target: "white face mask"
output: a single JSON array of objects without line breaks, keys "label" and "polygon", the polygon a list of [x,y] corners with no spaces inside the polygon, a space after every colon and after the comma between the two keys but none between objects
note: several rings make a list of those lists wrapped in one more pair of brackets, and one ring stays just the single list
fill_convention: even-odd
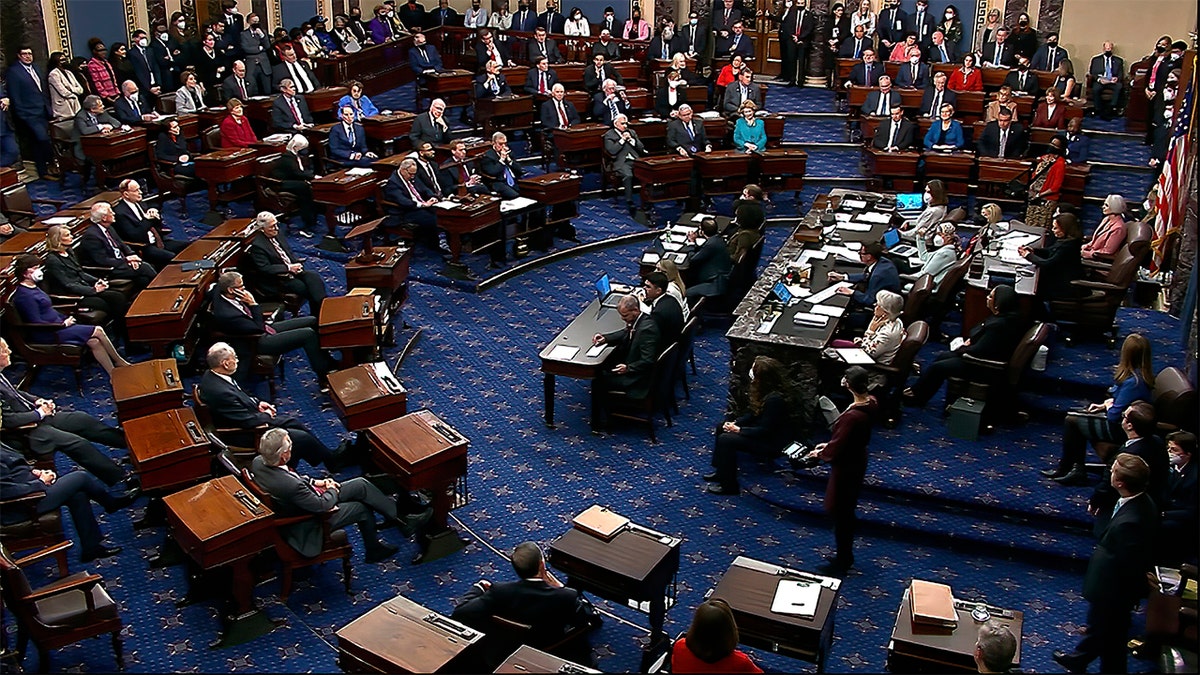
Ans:
[{"label": "white face mask", "polygon": [[138,40],[137,44],[142,48],[146,48],[149,44],[149,40],[148,39],[143,37]]},{"label": "white face mask", "polygon": [[785,4],[787,8],[792,8],[794,5],[794,3],[789,1],[790,2],[786,2]]},{"label": "white face mask", "polygon": [[910,63],[913,65],[918,65],[920,62],[920,57],[918,56],[914,56],[909,59]]},{"label": "white face mask", "polygon": [[158,39],[163,42],[167,42],[169,38],[169,34],[164,32],[165,33],[162,33],[158,34]]},{"label": "white face mask", "polygon": [[933,237],[933,243],[935,247],[943,247],[946,243],[945,239],[942,235],[938,234]]},{"label": "white face mask", "polygon": [[313,37],[315,32],[313,29],[309,29],[306,33],[306,36],[311,37]]},{"label": "white face mask", "polygon": [[40,269],[35,269],[31,274],[31,279],[35,282],[41,282],[44,277],[44,270]]},{"label": "white face mask", "polygon": [[751,368],[748,372],[748,378],[751,382],[755,380],[755,376],[753,368]]},{"label": "white face mask", "polygon": [[182,21],[178,21],[176,25],[178,29],[182,31],[186,28],[186,22]]},{"label": "white face mask", "polygon": [[926,192],[923,195],[923,201],[925,204],[929,204],[931,202],[932,198],[930,193]]},{"label": "white face mask", "polygon": [[689,22],[689,24],[694,26],[698,24],[698,19],[690,19]]}]

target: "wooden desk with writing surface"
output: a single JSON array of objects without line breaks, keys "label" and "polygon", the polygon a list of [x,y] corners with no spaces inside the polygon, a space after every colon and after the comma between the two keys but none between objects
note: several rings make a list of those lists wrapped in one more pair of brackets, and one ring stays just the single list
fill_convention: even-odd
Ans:
[{"label": "wooden desk with writing surface", "polygon": [[129,456],[145,491],[159,491],[178,488],[199,482],[210,476],[212,464],[210,443],[191,407],[179,407],[124,421],[122,425],[129,448]]},{"label": "wooden desk with writing surface", "polygon": [[610,127],[596,122],[585,122],[563,129],[554,129],[552,133],[554,146],[557,156],[556,163],[562,167],[580,170],[599,167],[601,154],[603,150],[603,137]]},{"label": "wooden desk with writing surface", "polygon": [[[977,603],[955,600],[955,608],[958,618],[957,626],[953,628],[914,623],[909,596],[910,591],[906,589],[900,604],[894,629],[889,641],[887,663],[889,671],[895,673],[977,673],[974,654],[980,624],[971,615]],[[987,607],[992,618],[1008,628],[1016,639],[1016,648],[1010,670],[1019,670],[1021,658],[1023,611]]]},{"label": "wooden desk with writing surface", "polygon": [[111,383],[118,419],[122,424],[131,419],[177,408],[183,404],[185,396],[179,367],[174,359],[153,359],[113,370]]},{"label": "wooden desk with writing surface", "polygon": [[342,350],[342,364],[346,366],[354,362],[353,353],[357,350],[361,351],[374,350],[377,344],[376,315],[375,309],[376,295],[354,295],[352,296],[328,297],[321,305],[318,330],[321,348]]},{"label": "wooden desk with writing surface", "polygon": [[956,115],[965,125],[973,123],[983,117],[985,108],[986,95],[982,92],[976,91],[960,91],[956,93],[956,103],[955,107]]},{"label": "wooden desk with writing surface", "polygon": [[916,182],[917,170],[921,156],[917,151],[905,151],[887,152],[870,146],[864,149],[864,155],[867,161],[868,170],[867,174],[872,177],[871,182],[876,183],[876,187],[881,187],[889,183],[894,190],[901,191],[911,191]]},{"label": "wooden desk with writing surface", "polygon": [[527,232],[541,232],[540,239],[544,245],[538,247],[544,249],[549,247],[552,234],[571,239],[575,238],[575,228],[570,224],[571,219],[578,215],[577,205],[582,183],[582,176],[569,172],[553,172],[518,180],[518,190],[521,196],[537,201],[543,207],[534,209],[529,216]]},{"label": "wooden desk with writing surface", "polygon": [[211,260],[219,268],[227,267],[235,264],[242,254],[243,248],[240,242],[233,240],[202,239],[194,241],[175,256],[174,262],[179,263],[190,262],[202,260]]},{"label": "wooden desk with writing surface", "polygon": [[232,240],[246,244],[259,230],[253,218],[230,218],[200,237],[202,239],[225,240]]},{"label": "wooden desk with writing surface", "polygon": [[408,294],[408,279],[413,247],[404,245],[373,247],[371,260],[363,260],[357,256],[346,263],[347,288],[373,288],[392,308],[399,308],[405,301]]},{"label": "wooden desk with writing surface", "polygon": [[[210,208],[215,210],[219,203],[235,201],[246,197],[254,193],[253,177],[255,172],[258,152],[251,148],[223,148],[195,156],[195,169],[196,177],[207,182]],[[221,185],[227,186],[224,190],[219,189]]]},{"label": "wooden desk with writing surface", "polygon": [[1002,86],[1011,69],[1002,67],[998,68],[988,67],[985,66],[980,68],[982,75],[983,84],[985,91],[996,91]]},{"label": "wooden desk with writing surface", "polygon": [[121,178],[134,175],[147,170],[145,158],[147,145],[147,130],[142,127],[134,127],[126,131],[118,129],[108,132],[80,136],[84,155],[95,163],[97,174],[97,185],[105,186],[110,178]]},{"label": "wooden desk with writing surface", "polygon": [[586,64],[579,62],[567,62],[553,65],[551,67],[558,76],[559,82],[563,84],[568,90],[575,89],[577,90],[582,89],[583,81],[583,75]]},{"label": "wooden desk with writing surface", "polygon": [[939,178],[945,183],[948,193],[957,196],[964,196],[968,194],[968,183],[972,181],[976,158],[973,152],[961,150],[951,152],[925,151],[923,155],[925,162],[925,180]]},{"label": "wooden desk with writing surface", "polygon": [[641,87],[627,87],[625,93],[625,97],[633,114],[637,114],[652,110],[654,106],[654,95],[648,89]]},{"label": "wooden desk with writing surface", "polygon": [[334,122],[339,115],[334,109],[341,98],[349,93],[349,89],[344,86],[324,86],[311,92],[302,94],[315,122],[319,123]]},{"label": "wooden desk with writing surface", "polygon": [[335,59],[318,59],[316,65],[318,78],[324,82],[345,82],[351,79],[356,79],[362,82],[366,95],[376,95],[388,91],[413,80],[413,71],[408,65],[408,51],[412,46],[412,36],[405,35],[396,40],[379,45],[364,46],[358,53],[342,55]]},{"label": "wooden desk with writing surface", "polygon": [[659,119],[650,120],[642,118],[630,119],[629,127],[637,134],[650,155],[666,151],[666,133],[667,121]]},{"label": "wooden desk with writing surface", "polygon": [[195,287],[179,287],[175,288],[146,289],[139,293],[127,310],[126,323],[130,341],[148,343],[155,358],[167,358],[170,345],[178,343],[184,347],[185,355],[190,356],[195,343],[190,339],[195,327],[196,317],[201,301],[201,295]]},{"label": "wooden desk with writing surface", "polygon": [[203,292],[209,285],[215,281],[216,273],[216,268],[191,270],[185,271],[182,263],[172,263],[163,267],[156,275],[147,288],[160,288],[195,287]]},{"label": "wooden desk with writing surface", "polygon": [[640,194],[643,205],[686,198],[690,195],[692,173],[695,160],[691,157],[687,157],[676,154],[638,158],[633,165],[634,178],[641,184]]},{"label": "wooden desk with writing surface", "polygon": [[[336,223],[336,209],[343,208],[354,210],[355,205],[361,205],[376,194],[378,177],[373,173],[360,174],[350,173],[351,169],[341,169],[312,181],[313,198],[316,203],[326,205],[326,222],[332,230]],[[373,212],[373,207],[365,210]]]},{"label": "wooden desk with writing surface", "polygon": [[714,150],[719,150],[727,147],[726,140],[732,136],[732,132],[727,120],[723,117],[718,116],[716,117],[710,117],[696,118],[703,124],[709,143],[713,145]]},{"label": "wooden desk with writing surface", "polygon": [[232,591],[236,615],[245,615],[252,610],[253,579],[249,564],[251,557],[272,546],[273,538],[268,532],[274,527],[272,510],[264,504],[245,498],[252,494],[234,476],[222,476],[164,497],[163,501],[171,535],[181,548],[202,570],[208,571],[228,565],[233,573]]},{"label": "wooden desk with writing surface", "polygon": [[425,79],[425,93],[430,98],[442,98],[448,107],[471,105],[473,97],[473,74],[468,70],[454,69],[438,73],[430,73]]},{"label": "wooden desk with writing surface", "polygon": [[1090,178],[1090,166],[1087,164],[1069,163],[1066,168],[1062,189],[1060,195],[1060,200],[1080,208],[1083,204],[1084,193],[1087,183]]},{"label": "wooden desk with writing surface", "polygon": [[[577,379],[593,379],[612,351],[612,347],[607,345],[593,357],[586,354],[592,347],[592,339],[598,333],[608,333],[621,329],[625,324],[614,306],[601,308],[600,298],[596,298],[566,327],[539,352],[543,376],[544,402],[544,417],[547,428],[555,428],[554,416],[556,375]],[[565,350],[572,348],[578,350],[568,355]]]},{"label": "wooden desk with writing surface", "polygon": [[[331,398],[338,413],[348,431],[357,431],[406,415],[406,391],[385,363],[359,365],[329,373],[328,380]],[[387,370],[381,374],[376,368],[377,364]]]},{"label": "wooden desk with writing surface", "polygon": [[[457,201],[453,207],[435,207],[434,211],[437,218],[438,227],[446,232],[448,244],[451,251],[450,266],[461,267],[461,254],[463,250],[462,235],[473,234],[496,226],[501,222],[500,199],[490,195],[478,195],[467,201]],[[504,228],[499,226],[498,238],[502,254],[506,247]],[[478,251],[483,247],[475,240],[472,244],[472,251]]]},{"label": "wooden desk with writing surface", "polygon": [[359,617],[336,632],[340,666],[344,672],[389,673],[427,673],[464,672],[464,657],[469,658],[472,647],[485,635],[401,596],[397,595]]},{"label": "wooden desk with writing surface", "polygon": [[0,242],[0,253],[11,255],[18,255],[26,253],[32,253],[36,255],[45,254],[45,233],[40,231],[30,231],[28,232],[19,232],[14,234],[6,240]]},{"label": "wooden desk with writing surface", "polygon": [[703,183],[706,194],[740,194],[747,183],[752,170],[752,162],[757,156],[738,150],[715,150],[711,152],[701,152],[694,155],[697,170]]},{"label": "wooden desk with writing surface", "polygon": [[533,99],[532,95],[516,93],[475,100],[475,107],[476,122],[481,126],[484,136],[489,138],[494,131],[507,131],[513,129],[525,129],[531,126],[534,118]]},{"label": "wooden desk with writing surface", "polygon": [[10,167],[0,167],[0,189],[6,189],[15,186],[21,182],[19,173],[14,169]]},{"label": "wooden desk with writing surface", "polygon": [[429,410],[420,410],[390,421],[367,428],[365,432],[370,448],[370,460],[376,467],[392,476],[406,490],[428,490],[432,495],[433,514],[428,526],[429,537],[422,538],[423,552],[417,562],[431,561],[460,550],[465,545],[447,523],[448,512],[469,502],[466,486],[468,439]]},{"label": "wooden desk with writing surface", "polygon": [[[741,644],[816,663],[818,672],[824,671],[826,657],[831,646],[841,580],[786,569],[776,565],[739,556],[726,571],[709,597],[723,600],[729,604],[737,624]],[[821,586],[812,616],[781,614],[772,611],[773,600],[780,582],[789,579],[809,582]]]},{"label": "wooden desk with writing surface", "polygon": [[626,86],[631,86],[642,81],[643,77],[643,69],[645,65],[643,61],[630,59],[611,61],[614,68],[621,77]]},{"label": "wooden desk with writing surface", "polygon": [[1024,198],[1016,199],[1008,194],[1007,188],[1010,182],[1015,180],[1026,186],[1030,180],[1033,161],[1014,158],[978,157],[978,195],[990,200],[1010,203],[1017,202],[1024,203]]},{"label": "wooden desk with writing surface", "polygon": [[373,140],[382,145],[385,152],[379,153],[381,156],[402,153],[412,149],[411,141],[408,137],[416,114],[405,111],[396,111],[389,114],[379,114],[361,119],[368,140]]},{"label": "wooden desk with writing surface", "polygon": [[849,120],[857,119],[862,116],[861,107],[865,103],[871,92],[876,92],[880,91],[880,87],[867,87],[854,85],[847,88],[848,94],[848,106]]},{"label": "wooden desk with writing surface", "polygon": [[527,645],[522,645],[506,659],[492,672],[497,673],[560,673],[564,672],[581,673],[600,673],[600,671],[561,658]]},{"label": "wooden desk with writing surface", "polygon": [[567,575],[566,585],[621,604],[637,603],[640,611],[648,611],[652,638],[662,635],[668,603],[673,604],[676,596],[675,583],[680,561],[680,538],[665,535],[631,524],[607,542],[573,527],[550,544],[547,564]]}]

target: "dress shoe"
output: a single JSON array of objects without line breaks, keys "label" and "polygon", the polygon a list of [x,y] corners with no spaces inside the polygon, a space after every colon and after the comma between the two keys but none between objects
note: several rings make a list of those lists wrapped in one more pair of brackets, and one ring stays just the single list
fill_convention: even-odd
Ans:
[{"label": "dress shoe", "polygon": [[400,525],[400,531],[406,538],[411,537],[428,523],[432,517],[433,513],[433,508],[428,508],[424,511],[419,513],[406,516],[399,519]]},{"label": "dress shoe", "polygon": [[106,513],[111,514],[130,505],[141,495],[141,491],[140,487],[134,487],[125,491],[121,494],[110,501],[104,508]]},{"label": "dress shoe", "polygon": [[840,563],[836,561],[829,561],[816,567],[817,573],[823,576],[838,578],[844,577],[853,564]]},{"label": "dress shoe", "polygon": [[100,545],[94,551],[81,555],[81,562],[85,563],[100,559],[108,558],[117,555],[122,551],[122,547],[107,547]]},{"label": "dress shoe", "polygon": [[715,495],[732,496],[740,495],[740,488],[736,486],[727,486],[715,484],[709,484],[704,489],[705,492]]},{"label": "dress shoe", "polygon": [[1053,660],[1060,665],[1069,673],[1083,673],[1087,671],[1088,660],[1086,655],[1076,652],[1069,653],[1059,650],[1055,650],[1052,655]]},{"label": "dress shoe", "polygon": [[704,475],[702,477],[703,480],[709,482],[716,482],[718,478],[718,473],[714,471]]},{"label": "dress shoe", "polygon": [[1070,469],[1065,475],[1052,479],[1061,485],[1076,486],[1083,486],[1088,483],[1086,469],[1081,465],[1076,465]]},{"label": "dress shoe", "polygon": [[664,644],[667,639],[666,632],[659,632],[646,636],[640,637],[638,640],[640,648],[644,651],[652,651]]},{"label": "dress shoe", "polygon": [[366,563],[379,563],[392,557],[398,552],[399,548],[381,541],[374,544],[366,554],[365,559]]},{"label": "dress shoe", "polygon": [[1052,479],[1058,479],[1064,477],[1068,471],[1066,467],[1061,465],[1054,469],[1042,470],[1039,473],[1044,477]]}]

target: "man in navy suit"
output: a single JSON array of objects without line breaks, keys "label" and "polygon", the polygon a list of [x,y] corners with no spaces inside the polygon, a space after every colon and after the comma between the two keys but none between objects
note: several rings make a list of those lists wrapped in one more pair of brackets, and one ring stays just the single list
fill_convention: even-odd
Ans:
[{"label": "man in navy suit", "polygon": [[525,93],[548,95],[558,81],[557,73],[549,67],[549,61],[544,57],[539,57],[533,60],[534,67],[528,70],[524,87]]},{"label": "man in navy suit", "polygon": [[899,66],[895,83],[897,87],[908,89],[923,89],[928,86],[930,70],[928,64],[922,62],[920,49],[914,46],[908,50],[908,63]]},{"label": "man in navy suit", "polygon": [[541,107],[540,116],[544,129],[565,129],[580,123],[581,119],[577,110],[572,102],[565,100],[565,87],[559,82],[552,89],[551,98],[544,102]]},{"label": "man in navy suit", "polygon": [[845,86],[860,86],[871,87],[878,86],[880,77],[885,74],[885,67],[876,61],[876,55],[874,49],[868,48],[862,51],[862,62],[855,65],[852,69]]},{"label": "man in navy suit", "polygon": [[958,61],[958,55],[956,46],[945,41],[944,33],[939,30],[932,34],[931,44],[928,53],[930,63],[954,63]]},{"label": "man in navy suit", "polygon": [[275,97],[271,110],[271,125],[274,130],[283,132],[294,131],[299,132],[314,125],[313,119],[306,102],[302,96],[298,96],[295,84],[290,78],[285,78],[279,82],[280,95]]},{"label": "man in navy suit", "polygon": [[558,11],[556,0],[547,0],[546,5],[546,11],[538,15],[536,23],[537,27],[544,28],[548,32],[552,34],[565,34],[565,16]]},{"label": "man in navy suit", "polygon": [[328,135],[330,156],[344,165],[358,167],[369,167],[377,155],[367,149],[365,131],[362,125],[356,122],[353,107],[349,106],[342,106],[340,113],[341,123],[331,128]]},{"label": "man in navy suit", "polygon": [[543,57],[547,58],[551,64],[555,64],[562,63],[564,60],[555,40],[547,37],[547,30],[543,27],[539,25],[535,30],[534,39],[529,42],[527,46],[527,60],[534,63],[538,58]]},{"label": "man in navy suit", "polygon": [[739,20],[731,26],[731,34],[726,40],[717,40],[714,58],[727,59],[738,53],[745,58],[753,57],[754,49],[752,38],[744,33],[744,24]]},{"label": "man in navy suit", "polygon": [[1040,71],[1054,71],[1063,59],[1070,58],[1067,50],[1058,45],[1060,35],[1056,32],[1050,32],[1045,36],[1045,41],[1034,54],[1032,60],[1032,69]]},{"label": "man in navy suit", "polygon": [[905,31],[915,33],[920,44],[924,47],[930,44],[931,35],[936,27],[936,20],[928,6],[928,0],[917,0],[915,12],[908,16],[905,25]]},{"label": "man in navy suit", "polygon": [[152,108],[142,95],[136,82],[127,79],[122,85],[122,96],[113,103],[115,115],[120,122],[127,125],[140,125],[155,118]]},{"label": "man in navy suit", "polygon": [[932,79],[932,86],[924,91],[919,116],[936,118],[943,104],[955,105],[957,100],[955,92],[946,88],[948,77],[945,72],[934,72]]},{"label": "man in navy suit", "polygon": [[145,30],[138,29],[132,35],[132,40],[128,52],[128,58],[132,67],[135,80],[143,92],[150,96],[157,97],[162,93],[164,85],[163,77],[157,57],[150,48],[149,36]]},{"label": "man in navy suit", "polygon": [[1159,505],[1162,511],[1162,532],[1160,549],[1164,551],[1164,561],[1173,564],[1195,558],[1197,546],[1195,534],[1197,526],[1198,498],[1198,466],[1195,461],[1196,435],[1185,431],[1177,431],[1166,435],[1168,458],[1171,468],[1169,475],[1167,492],[1163,503]]},{"label": "man in navy suit", "polygon": [[866,267],[865,272],[848,275],[836,272],[828,272],[829,280],[833,282],[846,281],[856,286],[852,288],[839,288],[838,294],[851,296],[852,305],[862,308],[874,307],[876,294],[881,290],[888,290],[899,293],[901,288],[898,272],[893,262],[884,255],[884,248],[880,242],[872,242],[862,246],[859,252],[860,260]]},{"label": "man in navy suit", "polygon": [[884,75],[879,78],[879,90],[870,92],[861,107],[861,114],[870,115],[881,117],[890,114],[890,110],[901,105],[901,95],[892,88],[891,77]]},{"label": "man in navy suit", "polygon": [[426,36],[422,33],[414,33],[413,38],[413,46],[409,51],[409,63],[419,80],[423,81],[428,74],[442,72],[444,68],[442,59],[436,48],[427,44]]},{"label": "man in navy suit", "polygon": [[145,289],[157,274],[155,269],[136,255],[114,230],[115,214],[109,203],[102,202],[92,206],[89,215],[92,225],[83,231],[76,246],[76,252],[82,265],[106,268],[108,273],[101,275],[112,278],[132,280],[136,290]]},{"label": "man in navy suit", "polygon": [[48,127],[51,115],[46,82],[42,74],[33,63],[33,49],[24,46],[18,53],[18,61],[8,69],[6,79],[12,114],[17,129],[27,137],[38,175],[50,179],[54,178],[48,175],[51,156],[51,144]]},{"label": "man in navy suit", "polygon": [[876,27],[876,33],[880,40],[880,48],[889,52],[896,43],[903,40],[909,15],[901,7],[900,0],[887,0],[886,7],[879,12]]},{"label": "man in navy suit", "polygon": [[518,11],[513,14],[511,25],[511,30],[517,32],[533,32],[538,23],[538,17],[536,11],[530,8],[528,2],[523,1],[519,3]]}]

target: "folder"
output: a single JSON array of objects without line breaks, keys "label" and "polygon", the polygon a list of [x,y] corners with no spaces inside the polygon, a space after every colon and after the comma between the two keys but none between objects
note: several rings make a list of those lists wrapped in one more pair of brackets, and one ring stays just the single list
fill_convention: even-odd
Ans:
[{"label": "folder", "polygon": [[957,614],[951,589],[949,585],[914,579],[911,583],[909,595],[913,622],[949,627],[957,627]]},{"label": "folder", "polygon": [[586,533],[607,541],[612,539],[630,523],[629,519],[598,505],[594,505],[573,519],[574,527]]}]

